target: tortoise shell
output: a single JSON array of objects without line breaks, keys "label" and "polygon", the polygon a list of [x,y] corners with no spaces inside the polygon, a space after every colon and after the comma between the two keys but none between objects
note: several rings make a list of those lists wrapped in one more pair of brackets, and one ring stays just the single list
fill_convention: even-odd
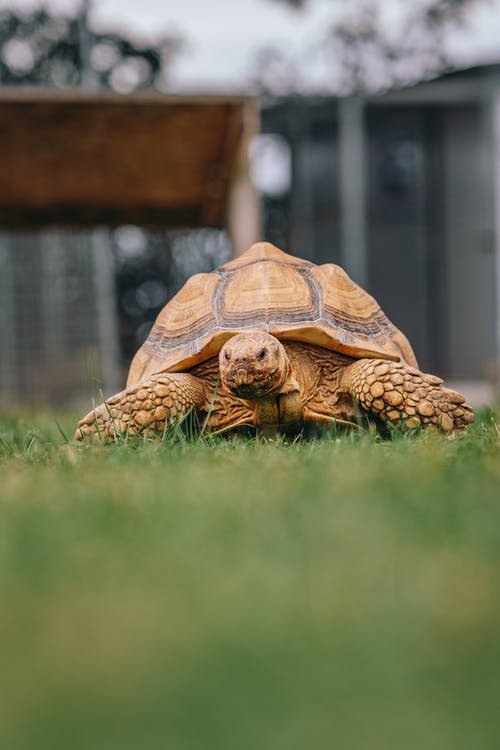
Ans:
[{"label": "tortoise shell", "polygon": [[229,338],[247,328],[262,329],[274,335],[279,339],[305,342],[343,353],[354,358],[383,358],[396,361],[401,360],[411,366],[417,365],[414,353],[406,337],[391,323],[373,298],[350,279],[340,267],[334,264],[317,265],[287,254],[265,241],[252,246],[242,255],[211,272],[193,275],[160,312],[148,337],[133,359],[127,383],[128,387],[155,373],[184,371],[216,355]]}]

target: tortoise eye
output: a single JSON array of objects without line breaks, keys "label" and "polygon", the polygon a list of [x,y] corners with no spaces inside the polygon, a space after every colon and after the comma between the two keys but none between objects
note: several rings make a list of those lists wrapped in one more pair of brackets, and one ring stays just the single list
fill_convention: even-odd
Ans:
[{"label": "tortoise eye", "polygon": [[268,349],[264,348],[259,352],[258,357],[261,360],[266,356],[267,350]]},{"label": "tortoise eye", "polygon": [[228,362],[231,358],[231,355],[228,349],[227,351],[226,349],[225,354],[225,358]]}]

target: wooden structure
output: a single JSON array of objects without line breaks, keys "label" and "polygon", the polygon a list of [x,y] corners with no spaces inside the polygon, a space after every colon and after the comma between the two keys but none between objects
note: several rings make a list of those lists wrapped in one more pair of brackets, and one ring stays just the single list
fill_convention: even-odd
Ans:
[{"label": "wooden structure", "polygon": [[259,203],[249,175],[248,143],[258,128],[257,110],[252,100],[244,97],[202,96],[167,96],[150,92],[124,96],[79,90],[69,91],[0,88],[0,398],[7,403],[26,401],[68,404],[87,399],[92,384],[110,394],[122,385],[116,282],[111,227],[135,224],[149,230],[227,228],[234,254],[240,253],[260,237]]},{"label": "wooden structure", "polygon": [[248,176],[247,143],[256,131],[257,119],[251,100],[241,97],[174,97],[151,93],[126,96],[105,93],[41,91],[37,89],[2,89],[0,98],[0,227],[25,229],[50,225],[83,226],[130,224],[169,227],[229,227],[237,253],[259,238],[258,204]]}]

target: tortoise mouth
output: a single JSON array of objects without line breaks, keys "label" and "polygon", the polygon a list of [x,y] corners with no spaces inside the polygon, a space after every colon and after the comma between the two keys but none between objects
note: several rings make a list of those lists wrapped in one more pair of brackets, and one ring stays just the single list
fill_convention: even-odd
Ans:
[{"label": "tortoise mouth", "polygon": [[248,399],[254,399],[266,396],[280,388],[281,380],[278,376],[279,372],[279,368],[275,368],[270,372],[256,372],[252,369],[239,367],[226,374],[224,379],[226,385],[233,394],[241,398]]}]

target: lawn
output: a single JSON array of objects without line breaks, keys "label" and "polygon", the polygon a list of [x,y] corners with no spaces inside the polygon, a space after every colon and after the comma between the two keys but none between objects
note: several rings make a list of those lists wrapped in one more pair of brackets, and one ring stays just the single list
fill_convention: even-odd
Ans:
[{"label": "lawn", "polygon": [[[267,443],[239,440],[174,440],[108,447],[67,444],[52,417],[0,417],[0,748],[7,750],[288,750],[498,750],[500,741],[500,439],[493,414],[483,411],[469,433],[454,440],[435,434],[396,436],[390,441],[353,433],[300,443]],[[61,432],[71,434],[71,419],[62,418]]]}]

